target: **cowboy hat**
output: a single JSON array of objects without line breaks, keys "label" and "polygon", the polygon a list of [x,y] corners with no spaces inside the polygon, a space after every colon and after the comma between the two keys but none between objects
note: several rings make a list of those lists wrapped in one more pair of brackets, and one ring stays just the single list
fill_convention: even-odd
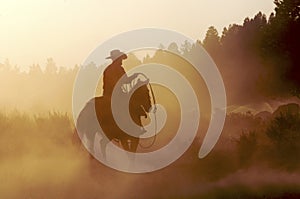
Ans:
[{"label": "cowboy hat", "polygon": [[123,59],[126,59],[127,57],[128,56],[124,53],[117,49],[116,50],[112,50],[110,53],[110,56],[105,58],[108,59],[112,59],[113,61],[120,57]]}]

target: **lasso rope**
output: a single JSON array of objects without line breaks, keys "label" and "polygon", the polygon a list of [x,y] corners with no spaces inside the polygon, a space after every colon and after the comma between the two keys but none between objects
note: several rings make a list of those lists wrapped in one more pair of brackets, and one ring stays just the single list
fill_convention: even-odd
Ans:
[{"label": "lasso rope", "polygon": [[[148,84],[150,88],[151,94],[153,101],[154,107],[153,111],[154,115],[154,123],[155,121],[154,126],[155,124],[154,133],[154,137],[150,145],[147,146],[143,146],[139,141],[139,146],[144,149],[146,149],[151,148],[154,144],[156,140],[157,134],[157,120],[156,113],[157,109],[156,105],[156,101],[154,93],[152,86],[150,82],[148,82]],[[138,74],[143,76],[144,77],[148,80],[148,78],[145,74],[141,73],[138,73]]]}]

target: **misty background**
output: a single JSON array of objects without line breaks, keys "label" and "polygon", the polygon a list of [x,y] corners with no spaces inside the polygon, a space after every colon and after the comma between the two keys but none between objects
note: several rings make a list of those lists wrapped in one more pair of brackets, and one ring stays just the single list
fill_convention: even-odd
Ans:
[{"label": "misty background", "polygon": [[[195,41],[204,46],[216,63],[223,77],[228,99],[228,113],[221,137],[213,151],[204,160],[196,157],[209,122],[208,117],[201,119],[199,132],[192,146],[180,159],[168,167],[154,173],[134,175],[123,173],[107,168],[91,158],[74,139],[74,125],[71,116],[72,106],[72,88],[80,65],[63,67],[50,57],[45,60],[45,68],[38,64],[33,64],[26,70],[13,64],[7,59],[0,62],[0,198],[157,198],[300,198],[300,192],[300,124],[300,70],[299,56],[300,48],[300,0],[275,0],[273,13],[267,16],[261,12],[244,20],[243,24],[232,24],[219,31],[213,26],[208,28],[205,38]],[[169,55],[165,50],[174,51],[190,56],[198,56],[193,54],[195,45],[187,42],[182,44],[172,43],[168,46],[157,45],[160,49],[149,55],[141,58],[132,53],[128,55],[128,60],[124,63],[125,69],[144,63],[162,63],[178,69],[183,66],[189,68],[188,64]],[[200,103],[200,107],[204,113],[210,114],[210,102],[206,87],[201,80],[194,81]],[[100,67],[92,64],[83,67],[93,75]],[[169,106],[170,113],[176,113],[177,107]],[[101,81],[95,95],[101,95]],[[154,147],[159,147],[163,138],[163,134]],[[161,103],[168,104],[167,98],[161,97]],[[167,138],[172,139],[173,133],[168,133]],[[172,126],[172,120],[167,125]],[[159,88],[155,87],[157,93]]]}]

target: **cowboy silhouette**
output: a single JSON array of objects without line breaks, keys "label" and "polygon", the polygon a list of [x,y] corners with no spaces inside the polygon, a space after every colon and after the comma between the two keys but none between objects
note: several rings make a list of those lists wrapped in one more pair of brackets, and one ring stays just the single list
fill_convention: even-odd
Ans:
[{"label": "cowboy silhouette", "polygon": [[[111,59],[112,63],[105,69],[103,77],[103,95],[107,100],[111,101],[113,92],[115,92],[117,97],[116,98],[116,105],[120,115],[123,115],[125,112],[125,109],[129,107],[123,102],[127,101],[124,99],[130,95],[125,92],[123,92],[121,87],[124,85],[129,84],[138,77],[138,74],[136,73],[130,76],[127,75],[122,65],[123,64],[123,60],[127,59],[127,55],[119,50],[112,50],[109,57],[106,57],[106,59]],[[138,134],[142,134],[146,132],[144,128],[142,127],[143,128],[135,129],[131,129]],[[124,117],[122,116],[122,119],[126,122],[129,118],[125,118],[125,114]],[[141,124],[141,120],[138,121],[139,125],[142,126]]]},{"label": "cowboy silhouette", "polygon": [[121,89],[119,88],[115,88],[116,84],[122,77],[122,81],[120,85],[129,83],[139,75],[137,74],[133,74],[132,76],[128,77],[122,65],[124,59],[127,59],[127,55],[119,50],[113,50],[110,52],[110,56],[105,59],[112,59],[112,63],[106,68],[104,72],[103,83],[103,96],[111,98],[113,90],[116,89]]}]

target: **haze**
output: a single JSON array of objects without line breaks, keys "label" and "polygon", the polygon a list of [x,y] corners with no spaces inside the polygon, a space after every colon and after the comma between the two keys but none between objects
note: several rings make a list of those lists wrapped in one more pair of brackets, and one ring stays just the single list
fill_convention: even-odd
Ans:
[{"label": "haze", "polygon": [[120,0],[90,0],[86,1],[80,0],[62,0],[42,1],[26,0],[22,1],[12,0],[10,1],[0,0],[0,24],[1,28],[0,37],[0,63],[8,58],[13,65],[17,65],[22,68],[26,68],[30,65],[39,63],[43,67],[45,64],[47,57],[53,57],[56,62],[59,66],[63,66],[72,67],[76,64],[80,64],[97,45],[114,35],[129,30],[146,27],[155,27],[171,29],[182,33],[194,39],[203,39],[208,27],[214,25],[221,33],[224,26],[234,23],[242,23],[245,17],[252,17],[260,11],[268,15],[274,10],[273,0],[264,1],[258,0],[226,0],[228,1],[218,0],[213,1],[207,0],[196,0],[178,1],[170,0],[160,1],[156,0],[152,1],[146,1],[130,0],[125,2]]}]

